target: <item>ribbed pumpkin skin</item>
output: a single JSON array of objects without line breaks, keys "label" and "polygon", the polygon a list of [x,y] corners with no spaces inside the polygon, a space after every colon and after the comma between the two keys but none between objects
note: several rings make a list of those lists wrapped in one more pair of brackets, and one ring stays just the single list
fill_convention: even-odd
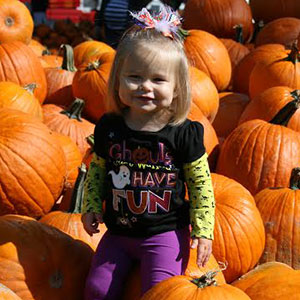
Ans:
[{"label": "ribbed pumpkin skin", "polygon": [[6,0],[0,0],[0,43],[15,41],[19,41],[29,45],[32,36],[34,26],[32,17],[28,9],[25,4],[19,1],[13,0],[8,1]]},{"label": "ribbed pumpkin skin", "polygon": [[83,300],[83,292],[85,280],[88,272],[93,252],[91,248],[82,242],[76,241],[67,235],[53,227],[46,225],[27,217],[15,215],[7,215],[0,217],[0,282],[5,285],[13,291],[23,300],[34,300],[38,299],[49,300],[55,299],[60,300],[66,299],[79,300]]},{"label": "ribbed pumpkin skin", "polygon": [[41,106],[37,98],[33,94],[17,84],[12,82],[8,82],[2,81],[0,84],[0,108],[9,108],[19,110],[25,113],[27,113],[41,120],[43,119],[43,114]]},{"label": "ribbed pumpkin skin", "polygon": [[227,50],[223,43],[217,38],[213,35],[209,33],[202,30],[189,30],[188,35],[185,40],[184,43],[186,54],[191,65],[206,73],[212,80],[219,92],[226,89],[229,84],[231,77],[231,63],[229,55]]},{"label": "ribbed pumpkin skin", "polygon": [[265,263],[260,265],[243,276],[238,280],[232,283],[232,285],[244,291],[251,299],[256,300],[288,300],[298,300],[300,297],[300,292],[299,288],[300,284],[300,272],[294,270],[288,266],[282,263],[276,262],[271,262],[269,263]]},{"label": "ribbed pumpkin skin", "polygon": [[67,116],[60,113],[64,109],[54,104],[46,104],[41,108],[43,108],[44,118],[44,123],[52,130],[59,133],[70,137],[77,145],[82,155],[84,155],[89,146],[85,138],[93,133],[95,125],[88,121],[83,118],[81,122],[76,119],[71,119]]},{"label": "ribbed pumpkin skin", "polygon": [[254,267],[259,260],[265,245],[265,235],[264,226],[261,217],[257,208],[253,197],[242,185],[235,181],[219,174],[212,173],[213,186],[216,202],[215,225],[213,247],[213,254],[217,261],[229,263],[227,267],[223,272],[226,282],[230,283]]},{"label": "ribbed pumpkin skin", "polygon": [[28,215],[34,217],[39,217],[50,211],[54,203],[61,193],[64,183],[64,178],[66,171],[66,164],[63,151],[60,146],[52,135],[50,130],[40,121],[27,114],[15,110],[5,109],[1,109],[0,112],[0,210],[0,215],[11,213]]},{"label": "ribbed pumpkin skin", "polygon": [[[203,113],[212,124],[218,110],[219,104],[219,96],[216,87],[213,82],[208,75],[194,67],[190,67],[190,75],[191,93],[191,97],[192,101]],[[195,107],[193,106],[190,108],[192,109]]]},{"label": "ribbed pumpkin skin", "polygon": [[31,39],[29,44],[28,45],[34,52],[38,57],[42,56],[43,52],[43,51],[47,50],[45,49],[47,48],[38,41],[34,39]]},{"label": "ribbed pumpkin skin", "polygon": [[24,85],[35,83],[37,87],[34,92],[34,94],[39,100],[41,104],[44,100],[47,92],[47,84],[45,75],[44,70],[38,58],[30,47],[21,42],[17,41],[5,43],[0,44],[0,81],[10,81],[18,84],[21,86],[26,86]]},{"label": "ribbed pumpkin skin", "polygon": [[0,282],[0,299],[5,300],[23,300],[17,296],[14,292],[2,284]]},{"label": "ribbed pumpkin skin", "polygon": [[[239,123],[240,124],[250,120],[257,119],[265,120],[266,121],[270,121],[285,105],[293,100],[291,93],[293,90],[292,88],[281,86],[273,87],[266,90],[257,96],[252,99],[243,112],[240,118]],[[296,131],[300,132],[300,109],[298,109],[293,115],[289,121],[287,127]]]},{"label": "ribbed pumpkin skin", "polygon": [[266,232],[266,243],[264,251],[260,261],[262,263],[272,261],[278,261],[289,265],[295,269],[300,269],[300,226],[299,222],[300,214],[300,190],[295,190],[288,188],[277,188],[273,189],[264,189],[254,196],[256,202],[264,223]]},{"label": "ribbed pumpkin skin", "polygon": [[[90,61],[82,63],[78,68],[73,79],[72,88],[73,93],[74,97],[82,99],[85,101],[85,107],[83,112],[85,117],[92,122],[97,122],[100,117],[106,112],[105,102],[107,93],[108,81],[109,75],[112,65],[114,57],[114,52],[105,52],[93,57]],[[95,68],[89,69],[88,68],[90,64],[95,64]]]},{"label": "ribbed pumpkin skin", "polygon": [[105,52],[110,52],[114,53],[116,51],[108,45],[100,41],[86,41],[79,44],[75,47],[74,48],[74,56],[75,66],[78,67],[84,63],[89,62],[90,62],[93,57],[101,54]]},{"label": "ribbed pumpkin skin", "polygon": [[197,285],[191,282],[192,277],[186,276],[180,275],[182,276],[175,276],[163,281],[156,285],[145,293],[141,300],[172,300],[176,299],[185,300],[214,300],[218,299],[227,300],[250,300],[250,298],[242,291],[230,285],[226,284],[215,286],[210,286],[203,288],[198,288]]},{"label": "ribbed pumpkin skin", "polygon": [[289,187],[289,177],[293,168],[300,165],[300,134],[290,129],[283,126],[270,124],[265,121],[256,119],[244,123],[240,125],[227,137],[222,145],[217,165],[216,172],[234,179],[240,183],[250,191],[254,195],[264,188],[281,186],[284,187]]},{"label": "ribbed pumpkin skin", "polygon": [[81,213],[73,213],[58,211],[53,211],[43,216],[39,221],[48,225],[51,225],[69,235],[75,239],[80,240],[87,244],[95,251],[101,238],[106,231],[106,227],[104,224],[100,224],[99,227],[100,232],[98,234],[94,234],[92,237],[84,230],[83,225],[81,221]]},{"label": "ribbed pumpkin skin", "polygon": [[243,26],[244,36],[245,40],[251,38],[253,30],[251,9],[245,1],[241,0],[188,0],[184,12],[184,21],[183,26],[187,29],[200,29],[211,33],[220,38],[235,38],[235,33],[234,26],[240,24]]}]

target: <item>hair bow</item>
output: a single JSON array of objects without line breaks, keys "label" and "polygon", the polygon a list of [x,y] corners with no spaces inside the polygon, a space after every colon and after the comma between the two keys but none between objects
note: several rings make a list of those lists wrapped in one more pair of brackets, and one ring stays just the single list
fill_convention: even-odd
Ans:
[{"label": "hair bow", "polygon": [[180,36],[177,32],[179,27],[181,24],[181,20],[177,13],[172,10],[169,6],[162,6],[161,10],[157,14],[153,16],[150,13],[145,7],[140,11],[136,13],[130,12],[130,13],[133,18],[135,23],[139,26],[143,28],[154,28],[158,31],[162,33],[163,35],[172,39],[176,36]]}]

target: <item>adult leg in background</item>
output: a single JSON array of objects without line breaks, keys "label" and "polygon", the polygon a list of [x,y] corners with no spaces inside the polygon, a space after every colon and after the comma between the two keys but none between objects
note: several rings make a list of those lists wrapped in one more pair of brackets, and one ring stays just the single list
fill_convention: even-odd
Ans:
[{"label": "adult leg in background", "polygon": [[88,277],[86,282],[85,293],[85,300],[117,300],[121,299],[121,295],[124,283],[132,264],[132,259],[122,246],[125,243],[121,240],[125,238],[119,236],[113,235],[108,232],[106,232],[102,238],[98,246],[93,259]]},{"label": "adult leg in background", "polygon": [[189,228],[185,226],[185,228],[158,234],[144,240],[141,246],[141,266],[142,288],[142,294],[159,282],[172,276],[183,274],[187,266],[190,248],[190,235]]}]

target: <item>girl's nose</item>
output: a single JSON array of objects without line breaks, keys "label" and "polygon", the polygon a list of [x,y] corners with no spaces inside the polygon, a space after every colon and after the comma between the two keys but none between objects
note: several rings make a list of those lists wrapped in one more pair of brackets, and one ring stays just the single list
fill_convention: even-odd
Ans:
[{"label": "girl's nose", "polygon": [[151,91],[152,87],[151,89],[151,81],[149,80],[145,80],[141,82],[140,87],[141,90],[146,92]]}]

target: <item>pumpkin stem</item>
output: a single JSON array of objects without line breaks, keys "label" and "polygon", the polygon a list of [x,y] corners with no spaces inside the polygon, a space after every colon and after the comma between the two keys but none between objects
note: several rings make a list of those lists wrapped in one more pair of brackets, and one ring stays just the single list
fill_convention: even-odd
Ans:
[{"label": "pumpkin stem", "polygon": [[92,134],[87,137],[86,138],[87,143],[93,148],[94,146],[94,135]]},{"label": "pumpkin stem", "polygon": [[15,19],[14,21],[13,17],[9,16],[5,18],[4,22],[7,27],[12,27],[15,23]]},{"label": "pumpkin stem", "polygon": [[67,71],[74,72],[77,70],[74,64],[74,56],[73,49],[70,45],[66,44],[62,44],[60,47],[60,49],[63,49],[63,56],[62,69]]},{"label": "pumpkin stem", "polygon": [[300,90],[296,90],[292,92],[291,91],[291,95],[294,99],[285,105],[274,117],[270,122],[270,123],[284,126],[287,126],[288,123],[291,118],[299,107],[300,105]]},{"label": "pumpkin stem", "polygon": [[83,109],[85,104],[84,100],[77,98],[73,101],[73,102],[67,109],[60,112],[61,114],[65,114],[66,115],[71,119],[76,119],[81,122],[82,122],[81,115]]},{"label": "pumpkin stem", "polygon": [[296,190],[300,189],[300,167],[296,167],[298,168],[294,168],[291,173],[290,182],[290,189],[295,190]]},{"label": "pumpkin stem", "polygon": [[48,49],[44,49],[42,52],[42,56],[49,55],[51,55],[51,53]]},{"label": "pumpkin stem", "polygon": [[75,182],[75,183],[71,198],[71,202],[70,207],[68,211],[70,213],[81,213],[82,205],[83,194],[84,182],[87,173],[87,169],[85,164],[83,162],[79,168],[79,173]]},{"label": "pumpkin stem", "polygon": [[242,44],[244,43],[243,32],[243,26],[242,24],[238,24],[233,27],[235,30],[236,37],[235,38],[236,41]]},{"label": "pumpkin stem", "polygon": [[289,61],[293,63],[294,64],[298,63],[300,60],[300,55],[299,50],[297,45],[297,41],[295,41],[292,45],[291,51],[290,52],[288,56],[283,60],[288,61]]},{"label": "pumpkin stem", "polygon": [[190,35],[188,30],[186,30],[181,27],[179,27],[179,30],[178,28],[177,33],[180,37],[181,38],[184,40]]},{"label": "pumpkin stem", "polygon": [[34,94],[34,90],[36,89],[37,85],[36,83],[30,83],[32,84],[28,84],[24,86],[24,89],[31,93],[32,94]]}]

